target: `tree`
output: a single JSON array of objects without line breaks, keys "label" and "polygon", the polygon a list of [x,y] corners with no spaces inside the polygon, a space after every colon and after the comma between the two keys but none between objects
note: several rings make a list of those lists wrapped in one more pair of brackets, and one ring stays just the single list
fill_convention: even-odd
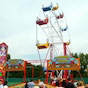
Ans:
[{"label": "tree", "polygon": [[11,59],[11,58],[10,54],[7,54],[7,61]]},{"label": "tree", "polygon": [[[72,55],[76,58],[80,58],[80,68],[81,66],[80,73],[81,73],[83,77],[87,77],[87,72],[84,71],[86,70],[88,63],[88,54],[80,53],[78,54],[76,53]],[[73,73],[75,77],[80,77],[78,76],[79,74],[78,75],[76,71],[74,72]]]}]

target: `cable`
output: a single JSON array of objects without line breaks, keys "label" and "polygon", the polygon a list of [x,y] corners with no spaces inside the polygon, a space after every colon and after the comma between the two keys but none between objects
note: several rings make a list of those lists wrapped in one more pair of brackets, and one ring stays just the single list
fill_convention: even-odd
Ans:
[{"label": "cable", "polygon": [[40,64],[42,67],[42,62],[40,54],[38,49],[37,47],[38,55],[40,60]]},{"label": "cable", "polygon": [[36,25],[36,45],[37,43],[37,23]]},{"label": "cable", "polygon": [[43,65],[44,67],[44,64],[48,55],[50,48],[50,46],[47,52],[46,56],[44,60]]}]

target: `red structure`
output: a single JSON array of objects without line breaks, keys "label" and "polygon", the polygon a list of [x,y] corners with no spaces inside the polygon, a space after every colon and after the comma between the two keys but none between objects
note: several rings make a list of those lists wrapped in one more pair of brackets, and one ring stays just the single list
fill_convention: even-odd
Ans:
[{"label": "red structure", "polygon": [[31,65],[33,64],[26,62],[28,61],[26,61],[19,59],[13,59],[8,61],[6,60],[7,56],[8,47],[5,43],[1,43],[0,46],[0,81],[1,79],[3,83],[4,81],[4,77],[5,79],[6,72],[19,71],[17,72],[22,71],[24,72],[23,80],[25,83],[26,79],[26,71],[27,65],[31,66],[32,68],[32,78],[34,78],[34,66]]},{"label": "red structure", "polygon": [[66,45],[68,44],[64,43],[63,44],[64,50],[63,48],[64,52],[64,56],[67,54],[66,49]]},{"label": "red structure", "polygon": [[6,61],[7,57],[8,46],[7,46],[4,42],[0,44],[0,81],[1,79],[3,83],[4,81],[5,71],[3,70],[4,68],[4,64],[5,64],[7,60]]},{"label": "red structure", "polygon": [[[26,82],[26,72],[27,74],[26,70],[28,67],[26,66],[31,66],[32,68],[32,78],[34,78],[34,65],[33,67],[31,63],[27,63],[27,61],[25,61],[17,59],[14,59],[9,61],[5,64],[6,66],[3,67],[3,69],[6,73],[7,72],[19,71],[17,72],[22,71],[24,72],[23,81]],[[20,62],[22,63],[19,63]],[[9,64],[7,64],[7,63],[8,63]],[[20,64],[17,64],[18,63]]]},{"label": "red structure", "polygon": [[26,80],[26,68],[27,62],[25,60],[24,65],[24,83]]},{"label": "red structure", "polygon": [[0,79],[3,83],[4,82],[4,78],[3,78],[5,74],[6,73],[2,70],[0,70]]}]

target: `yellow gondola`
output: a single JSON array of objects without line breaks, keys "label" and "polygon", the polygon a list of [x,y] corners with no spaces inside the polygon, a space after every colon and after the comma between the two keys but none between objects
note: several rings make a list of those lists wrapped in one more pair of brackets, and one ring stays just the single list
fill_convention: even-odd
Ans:
[{"label": "yellow gondola", "polygon": [[40,49],[48,48],[49,47],[49,43],[47,42],[44,44],[36,44],[37,48]]},{"label": "yellow gondola", "polygon": [[70,45],[70,42],[66,42],[66,45]]},{"label": "yellow gondola", "polygon": [[54,6],[56,7],[53,7],[52,11],[56,10],[60,7],[58,6]]}]

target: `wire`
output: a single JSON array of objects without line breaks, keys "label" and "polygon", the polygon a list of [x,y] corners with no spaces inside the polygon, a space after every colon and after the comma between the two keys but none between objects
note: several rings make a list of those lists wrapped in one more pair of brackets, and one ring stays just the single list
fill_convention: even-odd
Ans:
[{"label": "wire", "polygon": [[38,55],[40,60],[40,64],[42,67],[42,62],[40,54],[38,49],[37,47]]},{"label": "wire", "polygon": [[36,45],[37,43],[37,35],[38,37],[37,32],[38,34],[37,29],[37,23],[36,26]]},{"label": "wire", "polygon": [[67,47],[66,47],[69,54],[72,52],[70,50],[67,44]]},{"label": "wire", "polygon": [[45,62],[49,52],[50,48],[50,46],[47,52],[46,56],[44,60],[43,65],[44,67]]}]

